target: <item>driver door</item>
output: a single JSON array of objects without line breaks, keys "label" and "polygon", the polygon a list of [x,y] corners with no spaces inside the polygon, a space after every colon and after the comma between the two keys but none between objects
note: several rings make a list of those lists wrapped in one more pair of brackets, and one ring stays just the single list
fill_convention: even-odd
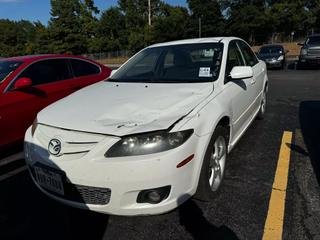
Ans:
[{"label": "driver door", "polygon": [[231,41],[229,45],[228,52],[226,67],[226,72],[225,89],[226,97],[231,98],[232,114],[233,112],[232,121],[232,125],[233,137],[236,139],[245,129],[250,122],[254,113],[252,104],[253,105],[255,93],[254,83],[254,79],[252,78],[233,80],[229,77],[232,69],[236,66],[246,66],[245,61],[242,54],[236,41]]}]

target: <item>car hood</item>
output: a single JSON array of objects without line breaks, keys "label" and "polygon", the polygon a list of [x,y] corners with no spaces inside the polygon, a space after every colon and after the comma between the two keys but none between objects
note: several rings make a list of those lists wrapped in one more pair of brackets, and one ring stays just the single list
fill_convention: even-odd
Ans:
[{"label": "car hood", "polygon": [[183,117],[187,115],[213,91],[213,83],[164,84],[158,83],[151,84],[147,83],[128,83],[100,82],[83,89],[49,106],[40,112],[37,117],[39,123],[66,129],[120,136],[137,133],[168,129],[170,126]]}]

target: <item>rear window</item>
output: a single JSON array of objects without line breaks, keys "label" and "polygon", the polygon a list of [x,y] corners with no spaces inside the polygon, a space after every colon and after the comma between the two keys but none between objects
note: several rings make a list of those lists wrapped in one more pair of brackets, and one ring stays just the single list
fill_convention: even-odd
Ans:
[{"label": "rear window", "polygon": [[70,59],[71,64],[73,69],[74,75],[77,77],[93,75],[100,73],[100,68],[94,64],[93,64],[89,62],[76,59]]},{"label": "rear window", "polygon": [[259,52],[259,54],[268,54],[277,53],[275,54],[281,53],[279,54],[283,53],[283,51],[282,47],[276,46],[271,46],[269,47],[262,47]]},{"label": "rear window", "polygon": [[0,61],[0,83],[5,80],[8,76],[20,66],[23,62],[19,61]]}]

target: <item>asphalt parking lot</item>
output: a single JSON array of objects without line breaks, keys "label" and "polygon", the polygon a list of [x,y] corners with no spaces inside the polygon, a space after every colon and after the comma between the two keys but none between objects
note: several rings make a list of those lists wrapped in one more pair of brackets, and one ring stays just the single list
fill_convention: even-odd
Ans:
[{"label": "asphalt parking lot", "polygon": [[[12,161],[8,159],[0,161],[0,239],[262,239],[271,239],[272,234],[282,234],[283,239],[320,239],[320,143],[319,139],[320,127],[320,70],[315,70],[276,70],[268,72],[270,78],[267,112],[265,120],[254,122],[229,156],[225,182],[214,202],[206,203],[191,200],[172,212],[157,216],[122,217],[105,215],[66,207],[44,196],[33,184],[25,169],[23,160]],[[283,167],[280,161],[287,161],[288,167]],[[276,187],[277,181],[281,182],[283,188]],[[283,142],[283,136],[293,136]]]}]

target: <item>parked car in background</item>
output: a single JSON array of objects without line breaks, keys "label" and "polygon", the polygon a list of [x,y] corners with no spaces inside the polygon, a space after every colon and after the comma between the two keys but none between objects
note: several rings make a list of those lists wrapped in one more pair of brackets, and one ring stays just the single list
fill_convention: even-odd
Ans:
[{"label": "parked car in background", "polygon": [[300,53],[299,59],[298,66],[302,67],[315,66],[320,66],[320,34],[315,34],[317,35],[312,35],[308,37],[304,43],[299,43],[298,45],[302,46]]},{"label": "parked car in background", "polygon": [[263,61],[259,61],[248,44],[239,38],[225,37],[183,40],[153,45],[139,52],[117,70],[107,81],[103,81],[85,88],[51,105],[39,112],[33,124],[27,131],[25,137],[25,159],[33,180],[39,189],[52,198],[72,206],[110,214],[125,215],[140,215],[164,213],[178,206],[195,194],[198,199],[209,201],[213,199],[222,185],[228,154],[232,149],[256,117],[263,118],[266,108],[268,81],[266,65]]},{"label": "parked car in background", "polygon": [[266,62],[268,68],[278,68],[282,69],[285,67],[286,61],[286,55],[288,51],[284,49],[285,48],[281,45],[279,44],[269,44],[271,45],[266,45],[261,47],[259,50],[258,54],[258,58]]},{"label": "parked car in background", "polygon": [[81,57],[66,55],[40,55],[36,56],[31,56],[4,58],[0,59],[0,155],[4,155],[6,149],[18,142],[22,142],[25,131],[32,123],[37,113],[46,106],[88,85],[105,79],[111,74],[111,69],[91,60]]}]

